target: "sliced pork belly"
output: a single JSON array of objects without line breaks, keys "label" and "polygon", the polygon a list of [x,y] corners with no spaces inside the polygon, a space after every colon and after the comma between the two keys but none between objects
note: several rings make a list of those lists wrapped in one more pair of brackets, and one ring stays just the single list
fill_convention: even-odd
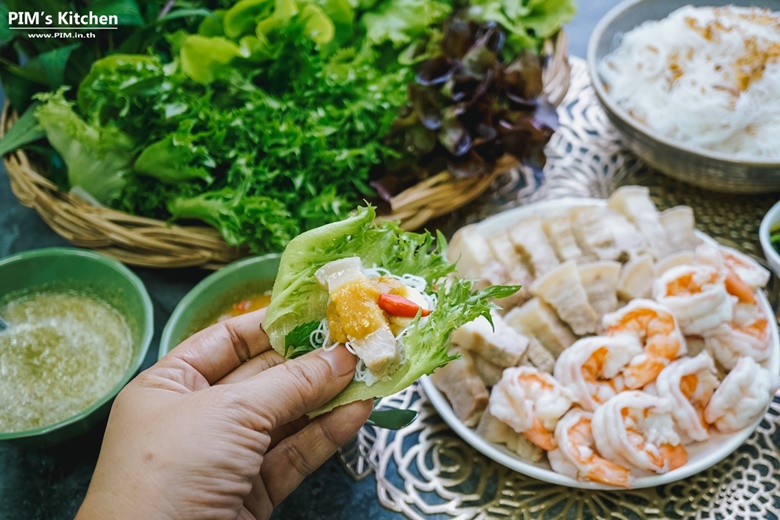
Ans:
[{"label": "sliced pork belly", "polygon": [[476,372],[485,385],[489,388],[495,385],[501,378],[505,367],[499,366],[487,360],[480,355],[473,351],[463,350],[462,354],[465,356],[470,356]]},{"label": "sliced pork belly", "polygon": [[503,266],[506,276],[502,283],[510,285],[518,285],[522,286],[521,290],[509,297],[495,302],[503,308],[510,308],[521,304],[531,298],[528,287],[533,281],[533,276],[531,270],[526,264],[522,256],[510,240],[507,232],[503,232],[489,237],[486,241],[496,261]]},{"label": "sliced pork belly", "polygon": [[513,309],[504,316],[505,323],[520,333],[537,339],[539,343],[553,355],[557,357],[557,355],[576,341],[576,337],[565,323],[560,320],[553,309],[539,298],[533,298],[521,306]]},{"label": "sliced pork belly", "polygon": [[592,259],[611,261],[623,261],[643,253],[647,248],[644,238],[632,224],[622,215],[609,209],[598,206],[584,206],[573,208],[569,213],[572,230],[579,246],[585,255]]},{"label": "sliced pork belly", "polygon": [[543,454],[542,449],[535,445],[526,437],[514,431],[511,427],[497,419],[489,413],[489,410],[485,410],[480,420],[476,430],[477,434],[489,442],[506,445],[508,449],[524,459],[536,462],[541,461]]},{"label": "sliced pork belly", "polygon": [[583,257],[583,253],[578,245],[571,226],[571,220],[567,215],[546,218],[543,223],[543,227],[549,241],[561,262],[565,262],[569,260],[579,260]]},{"label": "sliced pork belly", "polygon": [[492,317],[493,327],[485,317],[480,317],[460,327],[453,332],[451,340],[454,345],[475,352],[487,361],[502,367],[517,366],[525,353],[528,346],[528,338],[507,325],[501,317],[494,313]]},{"label": "sliced pork belly", "polygon": [[605,209],[597,206],[574,207],[570,212],[571,228],[581,250],[589,256],[602,260],[618,260],[621,252],[616,243],[614,235],[606,225],[604,220],[606,216]]},{"label": "sliced pork belly", "polygon": [[688,206],[677,206],[668,209],[660,213],[659,219],[661,224],[665,231],[670,254],[686,251],[692,252],[701,240],[695,235],[695,221],[692,208]]},{"label": "sliced pork belly", "polygon": [[582,284],[585,289],[589,303],[596,313],[599,319],[605,314],[616,310],[618,305],[617,290],[621,268],[620,262],[606,261],[598,261],[578,265],[579,276]]},{"label": "sliced pork belly", "polygon": [[473,427],[478,423],[482,414],[489,404],[489,394],[487,388],[476,372],[470,356],[463,356],[435,370],[431,377],[433,383],[448,399],[456,416],[467,426]]},{"label": "sliced pork belly", "polygon": [[648,252],[648,244],[645,238],[627,218],[619,213],[607,208],[604,211],[604,216],[603,223],[614,238],[616,247],[619,251],[619,260],[626,261],[640,255]]},{"label": "sliced pork belly", "polygon": [[588,297],[579,275],[577,264],[573,261],[569,261],[562,264],[535,281],[531,288],[531,293],[540,298],[553,307],[561,319],[568,324],[575,333],[579,335],[596,332],[599,317],[588,301]]},{"label": "sliced pork belly", "polygon": [[607,207],[625,216],[640,232],[644,237],[647,243],[649,251],[655,259],[662,258],[673,251],[669,246],[666,232],[661,223],[659,212],[650,198],[648,188],[640,186],[623,186],[615,191],[609,198],[607,202]]},{"label": "sliced pork belly", "polygon": [[522,254],[532,268],[534,276],[538,278],[556,267],[559,263],[558,258],[543,229],[543,223],[540,217],[531,215],[516,222],[509,231],[510,240]]},{"label": "sliced pork belly", "polygon": [[629,300],[637,298],[650,298],[655,277],[653,258],[649,255],[642,255],[624,264],[621,271],[617,289],[618,296],[625,300]]},{"label": "sliced pork belly", "polygon": [[529,343],[525,359],[525,363],[547,373],[552,373],[554,369],[556,359],[549,350],[544,347],[535,337],[529,337]]},{"label": "sliced pork belly", "polygon": [[474,288],[481,289],[491,285],[503,284],[507,277],[507,272],[503,265],[494,257],[491,249],[482,235],[473,224],[462,228],[455,233],[449,244],[447,252],[447,258],[451,263],[456,263],[458,276],[478,281]]},{"label": "sliced pork belly", "polygon": [[335,291],[343,285],[350,282],[367,279],[364,273],[361,261],[359,257],[349,257],[330,262],[324,265],[315,272],[315,277],[322,286],[330,292]]},{"label": "sliced pork belly", "polygon": [[367,368],[379,379],[383,379],[390,373],[397,368],[401,360],[400,353],[396,347],[396,343],[395,336],[388,326],[384,326],[371,333],[363,339],[351,339],[349,343],[359,358],[363,360]]}]

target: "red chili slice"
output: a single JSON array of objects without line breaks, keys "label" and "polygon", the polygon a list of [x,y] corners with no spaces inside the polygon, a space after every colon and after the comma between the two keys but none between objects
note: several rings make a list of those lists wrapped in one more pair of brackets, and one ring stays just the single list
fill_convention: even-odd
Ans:
[{"label": "red chili slice", "polygon": [[393,316],[412,318],[416,316],[417,312],[421,310],[421,316],[428,316],[432,311],[428,309],[423,309],[413,301],[399,295],[391,294],[380,294],[378,304],[384,311]]}]

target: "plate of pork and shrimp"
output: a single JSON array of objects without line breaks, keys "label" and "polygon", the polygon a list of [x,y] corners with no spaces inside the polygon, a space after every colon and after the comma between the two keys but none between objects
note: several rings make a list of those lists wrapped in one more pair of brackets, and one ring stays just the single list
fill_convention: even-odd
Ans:
[{"label": "plate of pork and shrimp", "polygon": [[749,256],[721,244],[696,229],[693,209],[682,205],[658,212],[646,188],[626,185],[606,199],[559,199],[516,208],[460,229],[450,243],[448,258],[458,264],[458,274],[484,285],[520,284],[523,290],[499,301],[489,320],[483,317],[459,327],[452,335],[452,348],[462,356],[421,381],[425,392],[440,415],[467,443],[494,460],[525,475],[560,485],[596,489],[643,488],[675,481],[710,467],[737,449],[759,425],[780,383],[780,347],[774,312],[763,290],[771,274]]}]

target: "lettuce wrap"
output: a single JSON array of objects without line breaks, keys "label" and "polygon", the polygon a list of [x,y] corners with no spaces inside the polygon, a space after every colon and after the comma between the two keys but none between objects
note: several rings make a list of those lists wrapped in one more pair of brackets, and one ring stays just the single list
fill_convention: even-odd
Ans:
[{"label": "lettuce wrap", "polygon": [[492,286],[480,291],[472,291],[473,282],[450,276],[456,267],[445,259],[446,240],[439,232],[435,238],[428,232],[418,234],[404,231],[395,223],[386,221],[375,225],[375,211],[371,206],[359,208],[346,219],[305,232],[293,239],[283,252],[264,326],[274,349],[289,359],[319,347],[312,340],[312,333],[325,318],[330,296],[314,275],[324,265],[343,258],[359,257],[364,269],[381,268],[396,276],[413,275],[424,279],[430,292],[435,298],[436,306],[424,320],[417,314],[403,334],[404,361],[383,379],[372,383],[354,380],[333,400],[310,415],[315,416],[347,403],[392,395],[406,388],[421,376],[428,374],[458,357],[448,354],[450,334],[458,327],[481,316],[491,320],[490,310],[496,307],[490,300],[508,296],[519,290],[519,286]]}]

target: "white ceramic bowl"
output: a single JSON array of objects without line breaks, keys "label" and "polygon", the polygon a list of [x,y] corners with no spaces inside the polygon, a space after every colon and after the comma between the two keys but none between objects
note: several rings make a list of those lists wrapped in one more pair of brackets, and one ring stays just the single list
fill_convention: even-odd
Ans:
[{"label": "white ceramic bowl", "polygon": [[759,238],[767,263],[775,274],[780,277],[780,255],[771,244],[770,237],[770,231],[773,225],[780,222],[780,202],[778,202],[768,211],[762,220],[759,230]]},{"label": "white ceramic bowl", "polygon": [[[521,458],[503,446],[486,441],[475,430],[464,425],[455,414],[447,400],[433,384],[428,376],[421,379],[422,387],[433,406],[446,423],[467,443],[491,459],[519,473],[554,484],[575,488],[619,491],[623,489],[594,482],[579,480],[554,472],[546,461],[536,463]],[[633,489],[652,487],[680,480],[711,467],[729,455],[746,441],[764,418],[760,417],[748,426],[732,434],[712,433],[707,441],[687,444],[688,462],[681,467],[663,474],[637,477],[634,482]],[[477,228],[485,237],[505,230],[520,218],[530,215],[549,216],[563,213],[575,206],[606,204],[604,200],[565,198],[540,202],[506,211],[477,223]],[[772,327],[771,332],[772,351],[770,358],[761,364],[773,373],[780,373],[780,339],[777,328]],[[763,291],[758,291],[757,297],[767,315],[773,316],[774,312]],[[702,233],[697,233],[702,240],[715,242],[712,238]],[[780,219],[780,210],[776,205],[777,215]]]}]

